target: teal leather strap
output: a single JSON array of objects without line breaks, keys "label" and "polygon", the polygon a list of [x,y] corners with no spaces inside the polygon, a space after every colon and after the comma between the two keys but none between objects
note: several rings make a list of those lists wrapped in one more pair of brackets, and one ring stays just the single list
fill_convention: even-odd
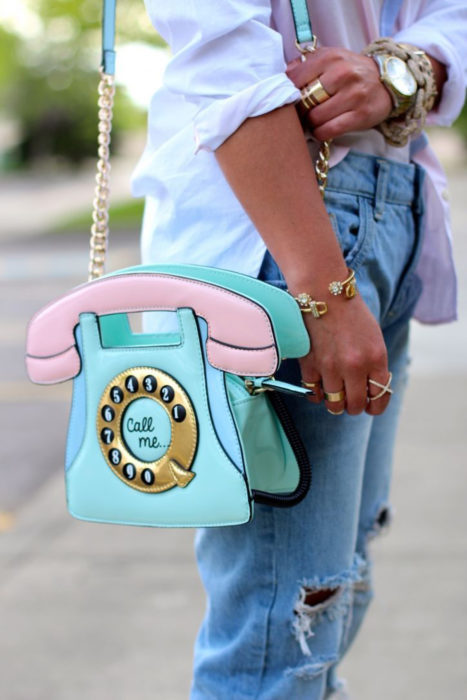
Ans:
[{"label": "teal leather strap", "polygon": [[115,73],[115,58],[116,54],[114,48],[115,39],[116,9],[116,0],[103,0],[102,38],[102,69],[105,74],[114,75]]},{"label": "teal leather strap", "polygon": [[296,36],[298,44],[310,44],[314,43],[314,35],[312,29],[311,21],[306,0],[290,0],[295,29]]},{"label": "teal leather strap", "polygon": [[[115,58],[116,54],[114,48],[115,36],[116,0],[103,0],[102,42],[102,68],[104,73],[114,75],[115,71]],[[298,44],[309,44],[314,42],[314,37],[306,0],[290,0],[297,41]]]}]

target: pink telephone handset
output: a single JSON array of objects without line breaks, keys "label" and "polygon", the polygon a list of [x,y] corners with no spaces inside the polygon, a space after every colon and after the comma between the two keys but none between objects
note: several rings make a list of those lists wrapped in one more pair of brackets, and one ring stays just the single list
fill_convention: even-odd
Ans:
[{"label": "pink telephone handset", "polygon": [[39,311],[30,322],[28,330],[26,364],[30,380],[40,384],[62,382],[74,377],[80,372],[81,362],[73,334],[81,313],[93,313],[100,315],[160,310],[170,311],[185,307],[191,307],[195,314],[204,318],[208,325],[207,353],[210,364],[218,369],[244,376],[268,376],[273,374],[280,363],[270,317],[261,305],[236,292],[199,280],[158,273],[127,273],[102,278],[78,287]]}]

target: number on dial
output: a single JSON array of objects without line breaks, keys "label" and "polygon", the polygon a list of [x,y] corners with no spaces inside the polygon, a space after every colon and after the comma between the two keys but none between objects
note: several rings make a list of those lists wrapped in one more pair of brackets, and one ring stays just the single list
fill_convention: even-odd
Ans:
[{"label": "number on dial", "polygon": [[157,382],[154,376],[150,375],[148,375],[144,378],[143,383],[145,391],[149,393],[153,393],[156,390],[157,386]]},{"label": "number on dial", "polygon": [[102,409],[101,414],[103,418],[106,422],[110,422],[114,419],[115,415],[115,412],[111,406],[107,405],[104,405]]},{"label": "number on dial", "polygon": [[111,388],[110,393],[111,400],[116,404],[118,404],[122,402],[123,398],[123,392],[119,387],[115,386]]},{"label": "number on dial", "polygon": [[176,404],[172,409],[172,415],[175,421],[177,422],[181,422],[185,419],[186,415],[186,410],[184,406],[180,404]]},{"label": "number on dial", "polygon": [[172,387],[168,385],[164,385],[161,389],[160,393],[161,397],[164,402],[169,403],[173,400],[174,396],[174,391]]},{"label": "number on dial", "polygon": [[117,449],[113,449],[109,451],[109,458],[112,463],[112,464],[116,466],[120,464],[121,458],[121,454],[119,450]]},{"label": "number on dial", "polygon": [[136,470],[135,466],[131,463],[127,463],[123,468],[123,473],[125,477],[129,480],[133,480],[135,478],[136,474]]},{"label": "number on dial", "polygon": [[101,432],[101,438],[104,443],[108,445],[111,444],[114,438],[114,432],[109,428],[104,428]]},{"label": "number on dial", "polygon": [[148,485],[152,485],[154,481],[154,473],[149,469],[144,469],[141,474],[141,478],[144,483]]},{"label": "number on dial", "polygon": [[126,379],[125,384],[125,386],[128,391],[132,393],[136,393],[138,390],[138,382],[136,378],[132,375],[131,375]]}]

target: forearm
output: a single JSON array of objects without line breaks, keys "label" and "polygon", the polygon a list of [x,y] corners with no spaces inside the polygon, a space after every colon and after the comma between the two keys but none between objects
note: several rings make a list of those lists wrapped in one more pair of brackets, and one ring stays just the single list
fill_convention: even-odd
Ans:
[{"label": "forearm", "polygon": [[336,402],[326,399],[326,407],[335,414],[347,410],[351,415],[365,411],[375,415],[385,410],[389,395],[371,403],[367,400],[368,376],[380,382],[388,378],[387,354],[382,333],[377,322],[359,294],[350,301],[342,294],[331,299],[328,287],[331,280],[343,280],[347,275],[347,269],[319,191],[313,166],[294,106],[286,106],[258,117],[248,119],[216,152],[221,168],[241,203],[256,226],[283,273],[291,293],[308,292],[318,301],[329,301],[329,313],[322,319],[313,318],[312,314],[302,315],[311,339],[312,352],[299,360],[303,381],[314,383],[316,395],[311,401],[318,402],[323,399],[321,384],[329,392],[345,390],[345,399]]},{"label": "forearm", "polygon": [[294,106],[289,105],[258,117],[247,119],[237,131],[217,149],[216,156],[225,176],[242,205],[250,217],[282,271],[292,292],[308,291],[318,299],[325,293],[330,280],[345,278],[347,269],[318,188],[313,165]]}]

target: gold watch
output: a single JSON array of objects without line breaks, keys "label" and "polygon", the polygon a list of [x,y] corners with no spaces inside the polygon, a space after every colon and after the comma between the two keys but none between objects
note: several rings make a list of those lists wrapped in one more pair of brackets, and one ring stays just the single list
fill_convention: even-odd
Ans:
[{"label": "gold watch", "polygon": [[417,81],[405,61],[400,58],[390,54],[380,53],[370,55],[377,64],[380,74],[381,81],[389,92],[393,102],[394,108],[390,115],[391,118],[399,116],[408,110],[414,103],[418,87]]}]

